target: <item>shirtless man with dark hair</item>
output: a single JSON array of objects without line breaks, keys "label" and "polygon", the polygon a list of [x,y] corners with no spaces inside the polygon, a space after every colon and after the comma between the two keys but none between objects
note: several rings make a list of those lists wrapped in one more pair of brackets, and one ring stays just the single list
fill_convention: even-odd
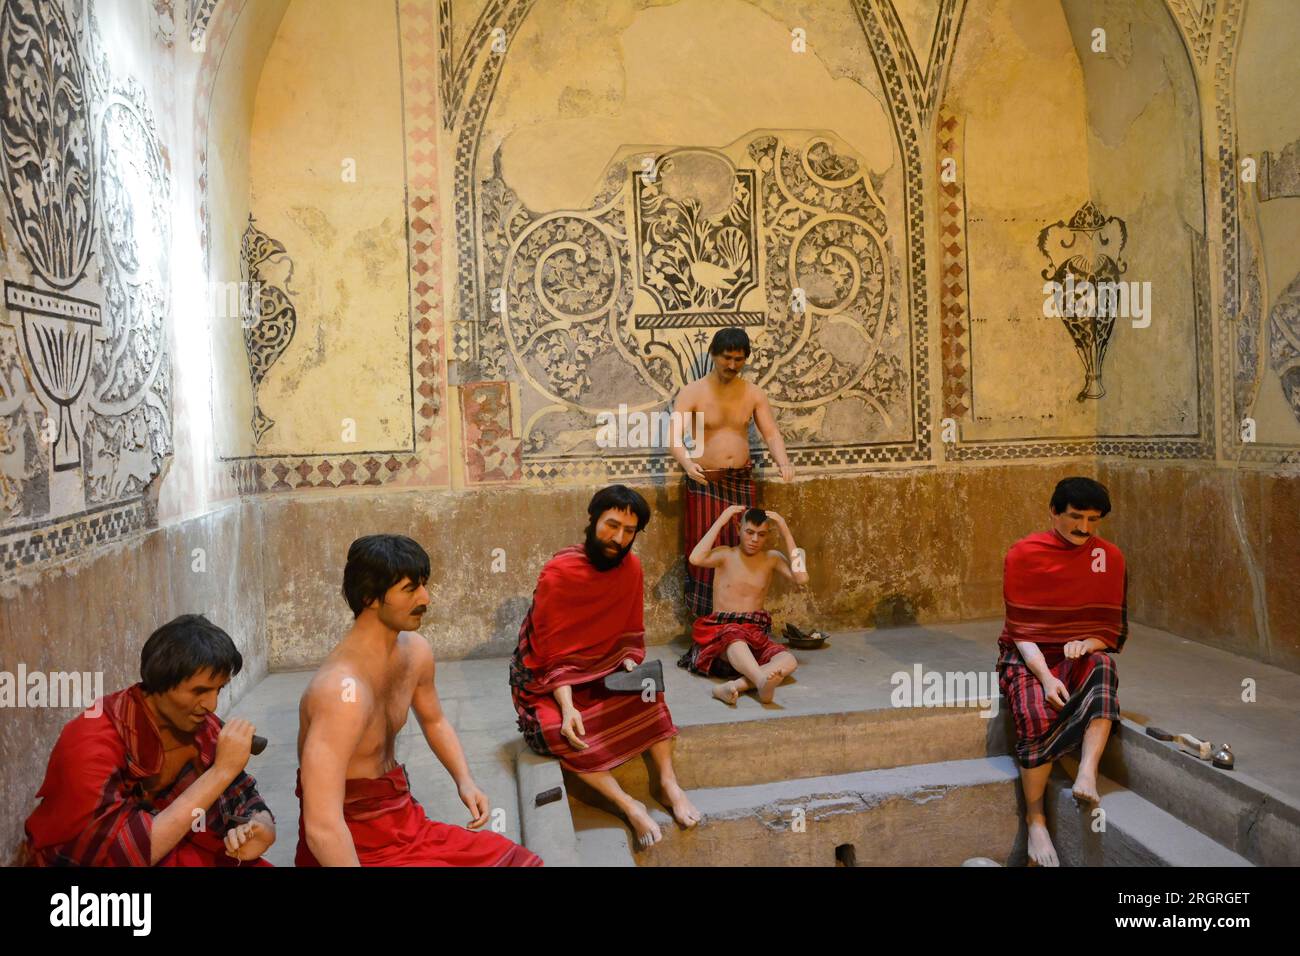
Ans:
[{"label": "shirtless man with dark hair", "polygon": [[[797,548],[784,518],[775,512],[733,505],[725,509],[688,556],[692,566],[715,569],[713,613],[695,620],[690,650],[677,663],[702,675],[734,678],[714,688],[713,696],[727,704],[735,704],[740,694],[753,688],[762,704],[772,703],[776,688],[799,666],[793,654],[771,639],[771,618],[763,605],[774,574],[803,587],[808,581],[802,549]],[[742,513],[738,546],[713,547],[720,531]],[[778,529],[790,556],[766,547],[771,527]]]},{"label": "shirtless man with dark hair", "polygon": [[[749,337],[742,328],[720,328],[710,345],[713,367],[709,373],[684,387],[677,395],[672,418],[670,452],[686,474],[684,533],[686,554],[690,553],[709,526],[727,505],[755,506],[756,502],[749,448],[749,426],[752,421],[764,439],[784,481],[790,482],[796,477],[768,399],[760,387],[743,379],[742,370],[751,352]],[[712,600],[713,570],[687,564],[686,604],[693,617],[708,615],[714,608]],[[698,456],[689,456],[683,440],[695,419],[695,412],[703,415],[704,435],[691,435]],[[724,530],[722,544],[737,545],[734,528]]]},{"label": "shirtless man with dark hair", "polygon": [[[473,832],[489,821],[490,801],[473,779],[456,732],[443,713],[435,685],[435,662],[429,642],[415,631],[430,602],[426,584],[430,571],[428,556],[414,540],[400,535],[372,535],[355,540],[349,550],[342,588],[357,620],[319,669],[301,698],[298,749],[301,764],[298,791],[301,808],[296,866],[537,866],[541,859],[495,832]],[[427,743],[454,780],[460,798],[472,814],[469,829],[430,820],[412,795],[405,769],[395,758],[395,739],[413,710]]]}]

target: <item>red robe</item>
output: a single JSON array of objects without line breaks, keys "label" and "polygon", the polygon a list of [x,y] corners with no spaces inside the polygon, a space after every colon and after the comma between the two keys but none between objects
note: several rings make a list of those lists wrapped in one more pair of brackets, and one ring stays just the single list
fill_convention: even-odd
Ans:
[{"label": "red robe", "polygon": [[[542,570],[511,661],[510,682],[520,728],[530,748],[539,754],[556,757],[570,770],[581,773],[608,770],[645,751],[650,745],[678,734],[661,693],[649,702],[640,694],[608,691],[602,679],[620,667],[626,658],[640,664],[645,658],[643,615],[643,571],[637,555],[629,553],[616,568],[601,572],[590,562],[582,546],[572,546],[557,553]],[[572,687],[573,702],[583,721],[587,749],[577,750],[560,734],[561,718],[554,691],[565,684]]]},{"label": "red robe", "polygon": [[1096,636],[1112,651],[1120,652],[1127,636],[1124,556],[1116,545],[1092,535],[1082,544],[1073,544],[1054,530],[1032,534],[1013,545],[1006,557],[1004,567],[1005,626],[999,640],[1002,647],[1014,649],[1014,641],[1029,641],[1038,645],[1050,667],[1063,658],[1064,644]]},{"label": "red robe", "polygon": [[[141,782],[161,772],[164,757],[163,744],[138,684],[102,698],[102,712],[97,716],[80,715],[65,725],[50,757],[44,782],[37,795],[41,802],[25,823],[27,861],[39,866],[150,866],[151,833],[155,815],[165,809],[212,765],[222,722],[211,713],[196,733],[199,766],[188,762],[171,784],[148,802]],[[226,832],[258,811],[271,812],[257,792],[255,779],[242,771],[207,811],[202,832],[187,832],[180,842],[158,862],[158,866],[270,866],[264,859],[242,863],[226,855],[223,839]]]},{"label": "red robe", "polygon": [[[1110,654],[1121,651],[1127,636],[1125,559],[1117,545],[1094,536],[1079,545],[1069,541],[1053,530],[1033,534],[1016,543],[1007,554],[1004,568],[1005,626],[999,640],[998,670],[1000,687],[1013,716],[1017,737],[1015,753],[1022,766],[1035,768],[1078,748],[1092,719],[1119,720],[1118,674]],[[1031,641],[1040,648],[1050,672],[1066,686],[1069,699],[1059,711],[1047,703],[1041,682],[1024,663],[1014,641]],[[1068,642],[1096,637],[1106,648],[1072,660],[1063,655]]]},{"label": "red robe", "polygon": [[[542,866],[541,858],[496,832],[472,830],[431,820],[411,794],[404,766],[399,765],[380,778],[347,779],[344,800],[344,817],[361,865],[398,867],[445,866],[459,867],[508,866],[532,867]],[[305,814],[301,812],[302,790],[300,776],[296,792],[300,802],[299,835],[295,864],[299,867],[320,867],[309,847],[305,832]]]}]

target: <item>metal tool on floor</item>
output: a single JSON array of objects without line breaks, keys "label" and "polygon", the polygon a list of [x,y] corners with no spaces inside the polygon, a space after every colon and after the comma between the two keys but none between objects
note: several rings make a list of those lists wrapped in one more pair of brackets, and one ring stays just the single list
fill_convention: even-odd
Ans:
[{"label": "metal tool on floor", "polygon": [[1203,760],[1209,760],[1211,756],[1212,746],[1210,741],[1200,739],[1188,733],[1177,734],[1175,740],[1179,743],[1183,750]]},{"label": "metal tool on floor", "polygon": [[1234,768],[1235,764],[1235,758],[1229,744],[1225,743],[1217,750],[1213,752],[1211,759],[1213,766],[1222,769],[1230,770]]}]

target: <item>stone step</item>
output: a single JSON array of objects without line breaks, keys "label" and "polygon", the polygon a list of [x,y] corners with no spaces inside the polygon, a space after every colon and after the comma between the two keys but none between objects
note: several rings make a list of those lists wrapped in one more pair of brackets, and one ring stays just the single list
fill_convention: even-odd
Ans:
[{"label": "stone step", "polygon": [[1016,802],[1017,770],[1011,757],[989,757],[751,785],[692,790],[689,795],[704,817],[694,829],[682,831],[659,805],[646,801],[666,837],[655,847],[632,854],[630,828],[582,801],[570,800],[582,865],[696,866],[835,866],[842,847],[851,847],[857,865],[882,866],[956,865],[971,857],[986,856],[1008,865],[1024,861],[1025,845]]},{"label": "stone step", "polygon": [[1147,736],[1144,727],[1124,718],[1118,733],[1113,733],[1098,767],[1101,773],[1258,866],[1300,866],[1300,802],[1251,776],[1243,770],[1222,770],[1180,750],[1177,746]]},{"label": "stone step", "polygon": [[1098,790],[1102,800],[1100,808],[1076,805],[1070,789],[1077,762],[1067,758],[1062,760],[1049,779],[1045,802],[1049,829],[1062,866],[1253,866],[1252,862],[1131,790],[1104,776],[1099,777]]},{"label": "stone step", "polygon": [[[672,759],[681,786],[692,789],[760,784],[773,780],[827,776],[893,767],[996,756],[1010,753],[1012,728],[1008,714],[1001,710],[991,718],[982,717],[979,706],[886,708],[791,716],[778,715],[758,720],[682,724]],[[615,768],[614,775],[626,790],[646,788],[650,763],[648,754]]]},{"label": "stone step", "polygon": [[[847,857],[858,866],[956,866],[976,856],[1013,866],[1026,864],[1026,836],[1019,809],[1017,765],[1006,756],[941,762],[763,784],[693,790],[689,796],[704,816],[699,826],[687,832],[678,828],[664,809],[640,793],[665,834],[662,843],[648,850],[634,852],[630,828],[586,802],[570,800],[577,858],[581,865],[700,866],[833,866]],[[1076,806],[1069,789],[1074,767],[1053,774],[1047,794],[1048,823],[1063,866],[1251,866],[1251,862],[1114,781],[1099,779],[1104,817]]]}]

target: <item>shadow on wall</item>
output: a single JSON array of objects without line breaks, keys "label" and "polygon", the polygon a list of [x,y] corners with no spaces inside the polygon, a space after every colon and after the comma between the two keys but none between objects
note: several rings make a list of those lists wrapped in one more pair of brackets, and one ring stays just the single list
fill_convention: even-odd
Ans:
[{"label": "shadow on wall", "polygon": [[873,625],[876,629],[914,625],[918,622],[917,613],[919,609],[934,607],[933,593],[926,589],[916,595],[896,594],[886,595],[876,602],[870,613]]},{"label": "shadow on wall", "polygon": [[479,659],[508,657],[513,654],[518,643],[519,630],[525,616],[531,607],[532,599],[530,594],[528,597],[511,597],[499,604],[494,611],[490,640],[465,655],[466,659]]}]

